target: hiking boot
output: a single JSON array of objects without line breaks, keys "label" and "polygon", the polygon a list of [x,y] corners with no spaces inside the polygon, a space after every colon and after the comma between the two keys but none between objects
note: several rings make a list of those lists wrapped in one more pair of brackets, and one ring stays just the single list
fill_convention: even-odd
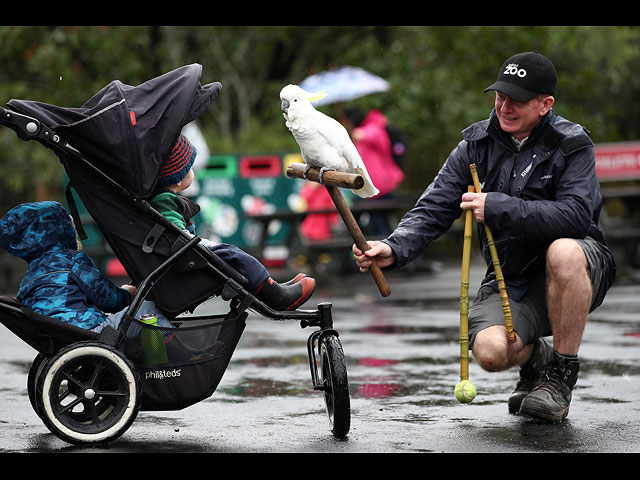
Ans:
[{"label": "hiking boot", "polygon": [[566,359],[554,351],[553,359],[548,366],[542,382],[527,395],[522,401],[519,413],[556,423],[563,421],[568,414],[572,394],[572,390],[576,383],[579,369],[579,359]]},{"label": "hiking boot", "polygon": [[544,339],[539,338],[534,345],[534,349],[531,356],[525,363],[520,366],[520,377],[515,389],[512,393],[508,400],[508,409],[510,413],[518,413],[522,401],[532,389],[539,385],[544,375],[547,365],[553,356],[553,351],[552,347],[548,345]]}]

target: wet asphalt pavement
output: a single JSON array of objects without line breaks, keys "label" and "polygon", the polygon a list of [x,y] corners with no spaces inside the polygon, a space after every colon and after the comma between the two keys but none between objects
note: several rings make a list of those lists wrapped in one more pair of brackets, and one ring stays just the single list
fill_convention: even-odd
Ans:
[{"label": "wet asphalt pavement", "polygon": [[[461,453],[527,453],[536,452],[589,453],[640,453],[640,284],[616,284],[601,307],[590,315],[580,352],[581,370],[568,417],[562,424],[545,424],[524,416],[508,414],[506,401],[517,380],[517,370],[489,374],[470,361],[470,378],[479,392],[472,404],[459,404],[452,392],[459,379],[459,345],[458,341],[460,273],[456,264],[428,273],[387,275],[393,295],[382,299],[369,275],[360,274],[344,277],[349,286],[321,285],[311,301],[332,301],[334,321],[346,355],[351,397],[351,429],[347,439],[335,440],[330,432],[321,394],[312,389],[305,343],[311,329],[302,329],[297,322],[274,322],[252,314],[226,374],[212,397],[178,412],[140,412],[134,423],[121,438],[104,447],[80,448],[67,444],[51,434],[30,407],[26,389],[27,373],[35,352],[0,324],[0,453],[12,452],[295,453],[391,453],[430,452]],[[474,293],[485,267],[473,265],[470,290]],[[203,308],[218,308],[213,303]]]}]

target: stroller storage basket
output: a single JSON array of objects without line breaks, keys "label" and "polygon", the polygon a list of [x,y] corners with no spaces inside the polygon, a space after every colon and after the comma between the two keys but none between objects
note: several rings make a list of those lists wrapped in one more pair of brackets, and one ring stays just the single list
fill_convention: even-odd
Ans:
[{"label": "stroller storage basket", "polygon": [[216,389],[226,369],[239,340],[244,330],[247,313],[236,316],[184,317],[173,329],[147,325],[134,319],[126,338],[125,354],[132,362],[139,375],[143,393],[141,406],[141,410],[174,410],[184,408],[211,396]]}]

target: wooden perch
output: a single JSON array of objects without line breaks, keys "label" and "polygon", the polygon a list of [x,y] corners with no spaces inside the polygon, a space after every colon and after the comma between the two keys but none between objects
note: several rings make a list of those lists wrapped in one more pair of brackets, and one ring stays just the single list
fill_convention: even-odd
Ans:
[{"label": "wooden perch", "polygon": [[[333,171],[326,171],[323,175],[322,179],[325,186],[345,224],[356,246],[363,252],[367,251],[370,247],[367,243],[365,238],[351,211],[345,201],[338,187],[353,189],[357,189],[362,187],[364,183],[364,179],[359,175]],[[381,270],[374,259],[369,270],[382,296],[386,297],[390,295],[391,291]],[[287,169],[287,176],[304,179],[304,174],[305,164],[297,163],[291,163]],[[314,181],[319,183],[319,168],[313,167],[307,173],[307,180]]]},{"label": "wooden perch", "polygon": [[[334,171],[326,171],[323,175],[323,180],[322,184],[326,186],[334,186],[351,189],[358,189],[363,187],[364,183],[363,177],[359,175]],[[299,163],[291,163],[287,169],[287,176],[291,177],[304,179],[305,164]],[[316,167],[310,167],[306,180],[310,180],[319,183],[319,175],[320,169]]]}]

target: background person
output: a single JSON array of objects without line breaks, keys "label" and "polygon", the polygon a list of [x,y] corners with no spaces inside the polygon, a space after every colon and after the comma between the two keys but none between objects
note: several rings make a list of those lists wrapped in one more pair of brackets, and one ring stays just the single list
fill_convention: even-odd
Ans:
[{"label": "background person", "polygon": [[[404,173],[396,162],[391,138],[387,129],[389,124],[386,116],[376,109],[370,110],[366,115],[358,109],[349,107],[345,112],[344,124],[369,173],[373,183],[380,192],[373,199],[392,198],[394,192],[404,179]],[[385,213],[370,212],[368,230],[379,238],[391,233]]]}]

